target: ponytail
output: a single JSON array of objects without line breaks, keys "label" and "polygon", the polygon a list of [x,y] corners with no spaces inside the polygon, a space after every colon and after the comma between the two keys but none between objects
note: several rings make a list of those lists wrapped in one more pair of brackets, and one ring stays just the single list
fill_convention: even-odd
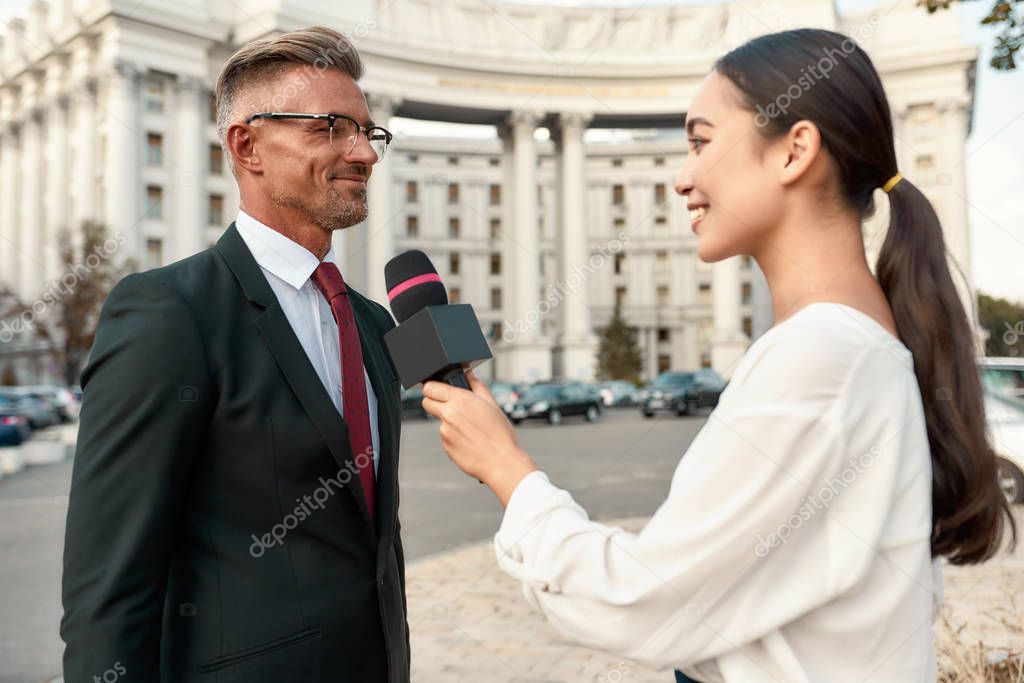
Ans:
[{"label": "ponytail", "polygon": [[986,438],[986,422],[972,329],[949,270],[941,226],[932,205],[916,186],[904,179],[895,183],[888,193],[891,206],[890,225],[876,264],[876,275],[892,309],[900,337],[913,354],[915,372],[921,393],[932,460],[932,507],[933,513],[932,556],[946,556],[952,564],[971,564],[989,559],[999,548],[1008,523],[1014,545],[1018,534],[1007,501],[998,485],[996,457]]}]

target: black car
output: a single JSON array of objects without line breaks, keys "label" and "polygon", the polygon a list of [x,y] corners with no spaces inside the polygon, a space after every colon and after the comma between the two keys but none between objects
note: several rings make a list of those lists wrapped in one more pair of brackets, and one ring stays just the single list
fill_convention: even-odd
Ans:
[{"label": "black car", "polygon": [[663,373],[650,385],[643,392],[642,412],[645,417],[652,417],[659,411],[673,411],[680,416],[694,413],[700,408],[717,406],[719,398],[726,385],[725,381],[712,369],[705,368],[696,372],[680,372],[668,371]]},{"label": "black car", "polygon": [[527,419],[545,419],[552,425],[561,424],[564,417],[580,415],[590,422],[596,421],[601,415],[601,397],[587,385],[581,382],[540,382],[531,386],[523,392],[512,406],[509,416],[514,424],[518,424]]}]

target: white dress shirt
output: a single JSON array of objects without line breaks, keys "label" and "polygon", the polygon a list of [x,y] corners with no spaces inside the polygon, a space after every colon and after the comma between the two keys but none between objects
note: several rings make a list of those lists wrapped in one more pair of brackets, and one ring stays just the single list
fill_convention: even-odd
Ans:
[{"label": "white dress shirt", "polygon": [[937,679],[932,625],[942,598],[941,566],[930,558],[932,469],[922,402],[910,351],[870,316],[845,305],[817,301],[771,329],[750,346],[713,411],[677,465],[666,500],[638,534],[591,521],[569,493],[553,486],[543,472],[530,473],[513,491],[494,543],[502,569],[521,581],[527,600],[558,630],[577,641],[662,669],[676,668],[704,683],[932,682]]},{"label": "white dress shirt", "polygon": [[[301,345],[339,413],[344,417],[339,331],[329,304],[310,279],[320,262],[312,252],[240,210],[235,221],[236,228],[268,281]],[[375,473],[379,465],[379,435],[376,397],[364,366],[364,378],[367,396]],[[323,260],[337,265],[333,245]]]}]

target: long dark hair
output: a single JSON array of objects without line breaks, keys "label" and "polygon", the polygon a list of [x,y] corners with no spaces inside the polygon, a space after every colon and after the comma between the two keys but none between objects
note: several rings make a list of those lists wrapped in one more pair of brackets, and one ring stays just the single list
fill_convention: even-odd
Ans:
[{"label": "long dark hair", "polygon": [[[922,397],[933,466],[931,556],[946,556],[953,565],[985,561],[998,550],[1008,523],[1015,544],[1017,529],[997,480],[996,457],[986,438],[986,422],[972,330],[949,270],[941,226],[931,203],[908,179],[902,179],[888,193],[891,207],[889,228],[876,265],[876,276],[892,309],[899,335],[913,354],[915,371]],[[898,172],[890,110],[881,80],[867,55],[851,38],[828,30],[799,29],[758,37],[723,56],[714,67],[739,89],[765,139],[783,135],[799,120],[808,120],[819,128],[822,144],[836,164],[843,198],[865,218],[874,212],[873,193]]]}]

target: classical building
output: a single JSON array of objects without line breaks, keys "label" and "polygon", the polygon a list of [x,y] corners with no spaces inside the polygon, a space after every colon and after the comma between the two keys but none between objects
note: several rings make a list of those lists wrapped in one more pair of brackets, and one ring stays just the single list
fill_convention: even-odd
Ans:
[{"label": "classical building", "polygon": [[[671,187],[687,152],[681,129],[686,106],[716,57],[756,34],[803,25],[833,28],[853,36],[869,51],[883,77],[894,112],[901,169],[933,198],[942,220],[951,257],[965,276],[959,283],[965,302],[973,302],[962,156],[971,120],[976,49],[963,44],[954,10],[930,15],[910,3],[887,0],[871,14],[841,15],[830,0],[779,0],[761,3],[613,8],[576,8],[451,0],[360,0],[330,5],[294,0],[263,0],[162,3],[154,0],[37,0],[0,35],[0,279],[33,310],[44,311],[47,288],[67,274],[58,257],[57,234],[64,227],[76,234],[85,220],[101,221],[120,240],[109,257],[148,268],[185,257],[213,243],[237,210],[237,191],[215,133],[211,89],[226,57],[249,40],[317,23],[335,27],[355,41],[368,67],[362,84],[376,122],[386,126],[407,119],[493,126],[490,138],[400,136],[371,179],[368,222],[335,235],[347,280],[379,301],[385,301],[383,266],[396,252],[417,247],[430,254],[455,299],[473,304],[497,355],[486,371],[507,379],[592,378],[597,328],[608,320],[616,303],[638,333],[648,378],[667,368],[714,367],[727,377],[752,338],[771,323],[770,304],[757,266],[740,257],[710,265],[699,261],[684,204]],[[3,336],[0,329],[0,364],[36,346],[29,333]],[[885,201],[881,213],[864,226],[871,263],[884,235]],[[19,360],[18,373],[46,372]]]}]

